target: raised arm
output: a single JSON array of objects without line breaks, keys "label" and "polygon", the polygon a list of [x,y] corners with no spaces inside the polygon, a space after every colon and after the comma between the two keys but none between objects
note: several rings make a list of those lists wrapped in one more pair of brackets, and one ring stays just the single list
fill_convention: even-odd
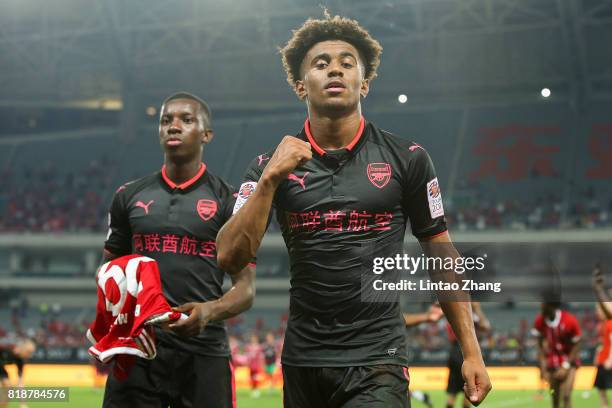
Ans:
[{"label": "raised arm", "polygon": [[592,273],[593,283],[593,288],[598,302],[607,319],[612,319],[612,302],[610,302],[607,294],[605,289],[603,273],[599,263],[597,264],[594,269]]},{"label": "raised arm", "polygon": [[234,273],[242,269],[255,257],[262,240],[268,224],[268,220],[276,190],[280,183],[286,179],[289,173],[299,165],[311,159],[312,155],[310,144],[292,136],[285,136],[275,151],[258,180],[247,181],[241,188],[247,187],[255,189],[249,196],[243,197],[239,196],[235,207],[234,216],[222,227],[217,236],[217,261],[220,268],[229,273]]}]

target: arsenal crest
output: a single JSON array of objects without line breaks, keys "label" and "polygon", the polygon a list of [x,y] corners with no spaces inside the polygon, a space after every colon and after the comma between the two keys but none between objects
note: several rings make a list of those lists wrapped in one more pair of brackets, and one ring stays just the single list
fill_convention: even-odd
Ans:
[{"label": "arsenal crest", "polygon": [[210,220],[215,214],[217,210],[217,204],[214,200],[200,199],[197,204],[197,211],[200,217],[205,221]]},{"label": "arsenal crest", "polygon": [[391,178],[392,171],[391,166],[387,163],[370,163],[367,168],[367,172],[368,178],[375,187],[381,189],[387,185]]}]

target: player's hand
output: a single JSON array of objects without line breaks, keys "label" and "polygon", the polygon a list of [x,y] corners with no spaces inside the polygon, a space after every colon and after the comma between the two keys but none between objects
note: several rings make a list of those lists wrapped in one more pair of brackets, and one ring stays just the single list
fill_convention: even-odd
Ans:
[{"label": "player's hand", "polygon": [[561,367],[557,369],[556,370],[553,375],[553,378],[557,381],[561,382],[565,380],[569,372],[569,370]]},{"label": "player's hand", "polygon": [[298,166],[312,159],[312,152],[310,143],[304,141],[293,136],[285,136],[277,147],[269,162],[266,166],[261,178],[271,180],[277,185],[288,177],[289,174]]},{"label": "player's hand", "polygon": [[612,360],[610,359],[606,359],[603,364],[604,368],[608,370],[612,369]]},{"label": "player's hand", "polygon": [[191,337],[200,334],[204,329],[212,317],[213,310],[213,302],[204,302],[200,303],[196,302],[190,302],[177,307],[172,308],[173,311],[189,314],[188,318],[168,325],[168,328],[173,332],[183,337]]},{"label": "player's hand", "polygon": [[465,395],[473,406],[478,406],[485,398],[491,389],[492,387],[485,365],[481,358],[468,358],[464,360],[462,367],[462,375],[465,382],[464,389]]},{"label": "player's hand", "polygon": [[443,316],[444,314],[440,306],[438,305],[431,305],[427,313],[427,318],[429,322],[436,322],[440,320]]}]

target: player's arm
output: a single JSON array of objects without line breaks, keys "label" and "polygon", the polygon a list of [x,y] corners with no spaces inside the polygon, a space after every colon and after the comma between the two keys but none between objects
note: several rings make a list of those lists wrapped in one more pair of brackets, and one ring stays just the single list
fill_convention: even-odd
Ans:
[{"label": "player's arm", "polygon": [[548,382],[548,374],[546,370],[546,355],[545,351],[544,340],[542,336],[538,335],[537,348],[537,358],[538,364],[540,371],[540,377]]},{"label": "player's arm", "polygon": [[403,313],[403,317],[405,325],[408,328],[419,325],[419,324],[428,322],[431,323],[439,321],[443,315],[442,309],[437,305],[432,305],[427,312],[421,313]]},{"label": "player's arm", "polygon": [[232,284],[230,290],[217,300],[205,302],[191,302],[172,309],[176,311],[189,314],[189,318],[169,325],[169,329],[182,336],[194,336],[199,334],[206,326],[210,322],[219,321],[233,317],[251,308],[255,294],[255,266],[250,263],[247,267],[236,273],[230,273]]},{"label": "player's arm", "polygon": [[607,319],[612,319],[612,302],[610,302],[607,294],[605,289],[603,273],[599,263],[594,268],[592,275],[593,279],[593,289],[595,293],[597,300],[601,307]]},{"label": "player's arm", "polygon": [[486,316],[479,302],[472,301],[472,310],[474,314],[479,318],[475,325],[477,329],[481,330],[483,332],[488,332],[491,330],[491,326],[490,322]]},{"label": "player's arm", "polygon": [[[440,301],[442,309],[454,332],[461,347],[464,359],[462,370],[463,377],[466,382],[466,395],[473,405],[479,405],[491,389],[491,384],[482,356],[479,344],[476,336],[472,313],[471,303],[467,294],[465,301],[450,300]],[[452,243],[448,231],[427,239],[421,239],[420,242],[426,256],[444,259],[448,257],[454,259],[459,258],[459,254]],[[443,278],[451,283],[459,276],[452,271],[448,271]]]},{"label": "player's arm", "polygon": [[575,361],[577,357],[581,347],[582,342],[580,338],[574,341],[570,352],[568,355],[568,360],[571,362]]},{"label": "player's arm", "polygon": [[312,155],[310,144],[292,136],[285,136],[276,149],[258,181],[255,190],[245,203],[228,222],[226,222],[217,235],[217,260],[220,268],[229,273],[233,273],[242,269],[255,257],[266,230],[275,192],[278,187],[287,177],[289,173],[302,163],[311,159]]},{"label": "player's arm", "polygon": [[571,368],[571,363],[575,361],[577,356],[580,349],[581,339],[576,339],[578,340],[573,341],[572,347],[568,355],[567,361],[564,361],[561,366],[555,371],[553,375],[556,380],[561,381],[565,380]]},{"label": "player's arm", "polygon": [[429,321],[427,313],[403,313],[403,317],[405,325],[407,328],[419,325],[419,324],[424,323]]},{"label": "player's arm", "polygon": [[101,264],[105,263],[132,252],[132,237],[131,228],[128,217],[127,200],[125,186],[121,186],[115,193],[109,211],[109,227],[104,245]]}]

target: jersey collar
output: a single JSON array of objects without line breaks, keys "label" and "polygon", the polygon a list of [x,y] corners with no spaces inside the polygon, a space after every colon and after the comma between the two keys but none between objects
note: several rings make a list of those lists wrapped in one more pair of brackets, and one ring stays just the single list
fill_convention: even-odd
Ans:
[{"label": "jersey collar", "polygon": [[[307,118],[304,124],[304,130],[308,141],[316,152],[320,155],[325,155],[326,151],[318,145],[311,133],[309,119]],[[358,130],[352,141],[343,149],[350,151],[352,151],[358,143],[362,137],[364,131],[365,125],[365,121],[363,116],[361,116]]]},{"label": "jersey collar", "polygon": [[552,328],[556,328],[559,324],[561,319],[561,314],[562,314],[561,310],[558,309],[555,314],[555,318],[551,321],[550,321],[546,318],[544,318],[546,325]]},{"label": "jersey collar", "polygon": [[198,172],[190,179],[179,185],[175,183],[167,176],[166,169],[165,165],[162,166],[161,174],[163,179],[168,186],[173,189],[179,189],[184,190],[195,183],[206,171],[206,164],[201,163]]}]

